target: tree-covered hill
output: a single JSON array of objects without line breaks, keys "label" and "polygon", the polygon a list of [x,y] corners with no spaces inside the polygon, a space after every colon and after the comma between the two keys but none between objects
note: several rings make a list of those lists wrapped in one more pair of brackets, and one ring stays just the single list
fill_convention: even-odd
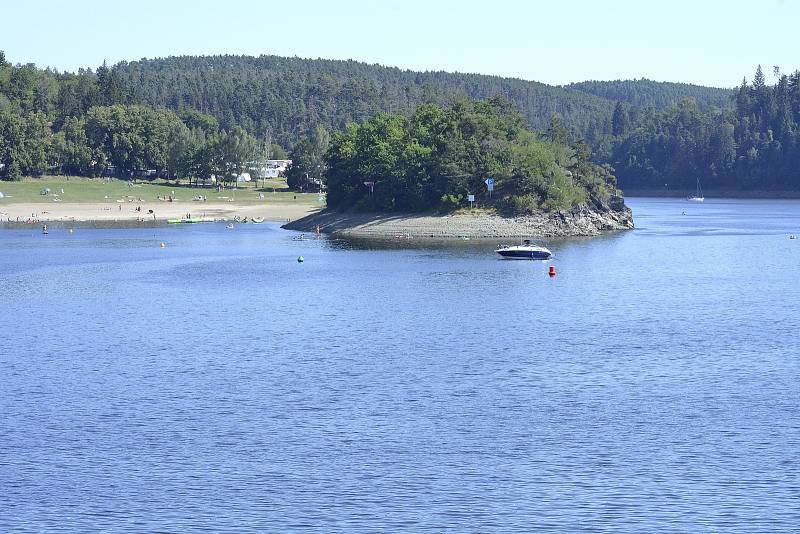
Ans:
[{"label": "tree-covered hill", "polygon": [[291,146],[302,134],[310,132],[319,124],[332,131],[343,129],[349,122],[360,122],[380,112],[411,115],[419,105],[427,103],[445,105],[455,97],[485,100],[495,96],[503,96],[515,104],[533,128],[543,129],[553,114],[560,115],[565,125],[578,136],[592,138],[608,130],[613,103],[586,93],[530,81],[475,74],[436,72],[419,72],[358,62],[269,56],[187,56],[124,62],[110,68],[110,76],[115,100],[166,107],[175,110],[191,108],[216,117],[224,129],[236,123],[258,137],[269,135],[283,146]]},{"label": "tree-covered hill", "polygon": [[297,163],[289,178],[299,188],[322,180],[323,158],[329,136],[384,112],[409,119],[422,104],[446,108],[461,100],[487,101],[498,96],[512,103],[532,130],[558,132],[560,145],[586,140],[595,162],[612,164],[623,188],[689,187],[699,178],[707,185],[729,189],[800,190],[800,74],[775,73],[777,82],[771,87],[759,67],[752,83],[730,90],[644,80],[581,83],[562,88],[523,80],[473,74],[410,71],[357,62],[260,56],[189,56],[129,62],[66,74],[28,64],[11,64],[0,51],[0,179],[47,172],[94,174],[107,173],[112,165],[120,175],[155,169],[162,175],[203,177],[244,167],[245,152],[252,162],[253,152],[278,154],[286,148]]},{"label": "tree-covered hill", "polygon": [[707,110],[713,107],[723,108],[730,107],[734,90],[728,89],[701,86],[683,83],[665,82],[658,82],[644,78],[637,80],[591,81],[569,84],[567,88],[613,101],[617,101],[640,107],[652,107],[657,110],[661,110],[677,103],[687,97],[693,98],[701,110]]},{"label": "tree-covered hill", "polygon": [[141,104],[167,108],[177,112],[192,109],[215,117],[223,130],[238,125],[258,138],[268,138],[288,149],[319,125],[330,131],[341,130],[348,122],[360,122],[378,112],[399,113],[409,117],[421,103],[445,105],[460,96],[482,101],[500,95],[514,103],[533,129],[545,129],[553,115],[557,115],[572,135],[594,143],[612,132],[612,116],[615,103],[621,101],[637,106],[651,106],[661,110],[687,96],[694,97],[701,109],[729,104],[731,91],[676,83],[663,83],[648,81],[585,82],[560,88],[533,81],[476,74],[437,72],[418,72],[348,60],[305,59],[264,55],[259,57],[226,55],[222,56],[183,56],[127,62],[69,73],[38,69],[30,64],[0,67],[0,111],[40,112],[58,127],[69,117],[81,117],[90,107],[123,104]]},{"label": "tree-covered hill", "polygon": [[800,191],[800,70],[788,75],[778,73],[778,81],[772,86],[767,84],[760,65],[750,84],[745,80],[735,92],[732,108],[702,111],[693,98],[686,98],[660,112],[621,105],[615,110],[614,133],[611,152],[601,157],[615,166],[622,188],[629,189],[693,189],[698,178],[708,188],[728,190]]}]

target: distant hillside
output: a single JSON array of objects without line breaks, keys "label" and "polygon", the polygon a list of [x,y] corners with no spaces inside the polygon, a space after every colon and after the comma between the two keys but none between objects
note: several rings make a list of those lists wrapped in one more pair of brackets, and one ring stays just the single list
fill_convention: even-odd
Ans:
[{"label": "distant hillside", "polygon": [[661,110],[687,96],[693,96],[701,108],[726,105],[730,91],[676,83],[663,83],[648,81],[585,82],[565,87],[553,86],[533,81],[476,74],[437,72],[418,72],[348,60],[305,59],[263,55],[258,57],[227,55],[223,56],[184,56],[126,62],[74,74],[40,70],[30,64],[8,71],[8,80],[0,79],[0,109],[42,112],[59,127],[67,117],[82,117],[93,105],[144,104],[178,111],[195,110],[212,115],[226,131],[237,125],[259,138],[267,137],[287,148],[320,125],[331,131],[341,130],[348,122],[360,122],[380,112],[398,113],[410,116],[421,103],[443,105],[460,96],[482,101],[501,94],[515,104],[532,128],[545,131],[553,115],[559,116],[563,125],[576,137],[584,138],[593,145],[612,132],[612,112],[618,100],[635,106],[648,105]]},{"label": "distant hillside", "polygon": [[360,122],[381,111],[410,115],[421,103],[444,105],[457,94],[482,101],[500,94],[515,104],[533,128],[544,129],[553,114],[560,115],[565,125],[576,134],[592,139],[608,131],[614,103],[584,92],[528,81],[484,75],[440,72],[418,72],[351,61],[291,58],[274,56],[184,56],[121,63],[110,68],[119,81],[121,93],[128,102],[162,106],[177,110],[191,108],[215,116],[224,128],[236,123],[259,137],[269,134],[284,146],[291,146],[298,136],[320,124],[331,130],[340,130],[349,122]]},{"label": "distant hillside", "polygon": [[[357,62],[263,56],[189,56],[127,62],[64,74],[30,64],[11,64],[0,50],[0,179],[47,171],[98,174],[108,165],[126,171],[158,169],[167,175],[207,176],[223,164],[225,176],[251,159],[243,156],[270,139],[275,153],[288,149],[296,162],[306,150],[309,177],[323,167],[319,163],[330,134],[343,131],[348,123],[363,123],[382,111],[408,119],[422,103],[447,108],[456,99],[510,101],[530,126],[558,144],[575,144],[576,139],[585,139],[593,161],[611,164],[622,188],[693,187],[698,177],[710,188],[800,190],[800,71],[780,75],[774,86],[768,86],[760,66],[751,81],[733,90],[647,80],[589,81],[561,87],[517,79],[475,74],[412,71]],[[477,126],[469,118],[459,125],[467,138]]]},{"label": "distant hillside", "polygon": [[702,111],[714,107],[731,107],[734,90],[701,86],[683,83],[665,82],[658,82],[642,78],[638,80],[591,81],[569,84],[566,88],[614,101],[620,101],[636,106],[644,107],[649,106],[661,110],[677,103],[685,97],[693,97]]},{"label": "distant hillside", "polygon": [[699,177],[704,187],[725,190],[800,191],[800,71],[780,75],[774,86],[767,85],[762,68],[758,66],[750,84],[744,83],[735,91],[729,106],[725,110],[713,109],[703,111],[693,99],[686,99],[662,111],[618,108],[612,121],[615,135],[611,153],[603,158],[612,164],[622,187],[630,189],[660,189],[666,186],[673,189],[693,189]]}]

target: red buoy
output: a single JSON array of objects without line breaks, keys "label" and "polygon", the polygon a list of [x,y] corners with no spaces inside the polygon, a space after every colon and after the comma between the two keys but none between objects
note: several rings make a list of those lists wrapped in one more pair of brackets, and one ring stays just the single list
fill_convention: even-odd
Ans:
[{"label": "red buoy", "polygon": [[551,265],[549,268],[549,272],[548,273],[550,277],[554,277],[556,276],[556,272],[555,267]]}]

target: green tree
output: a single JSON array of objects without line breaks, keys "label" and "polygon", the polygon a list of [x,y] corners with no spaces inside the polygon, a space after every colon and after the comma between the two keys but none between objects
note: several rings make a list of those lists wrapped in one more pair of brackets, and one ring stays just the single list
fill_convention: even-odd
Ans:
[{"label": "green tree", "polygon": [[220,158],[219,141],[219,134],[212,134],[208,136],[201,130],[196,129],[191,131],[189,142],[178,163],[178,172],[181,176],[193,178],[199,182],[199,180],[207,181],[218,172],[218,162]]},{"label": "green tree", "polygon": [[273,143],[269,146],[270,155],[270,159],[281,160],[289,159],[288,155],[284,148],[277,144]]},{"label": "green tree", "polygon": [[117,105],[113,106],[92,108],[87,112],[85,127],[89,145],[100,158],[115,166],[120,175],[131,176],[135,171],[152,170],[174,175],[177,171],[180,152],[186,147],[189,130],[174,113],[166,110],[159,110],[141,106]]},{"label": "green tree", "polygon": [[200,129],[207,135],[219,133],[219,122],[215,117],[198,111],[193,109],[184,109],[178,114],[183,123],[191,130]]},{"label": "green tree", "polygon": [[304,136],[295,146],[288,157],[293,161],[286,173],[287,183],[290,188],[297,190],[306,190],[310,188],[319,187],[323,184],[326,168],[324,157],[330,143],[330,134],[323,126],[317,125],[308,136]]},{"label": "green tree", "polygon": [[546,133],[547,138],[553,142],[559,144],[566,144],[569,140],[569,132],[561,119],[557,114],[552,114]]},{"label": "green tree", "polygon": [[234,181],[238,175],[248,170],[250,162],[255,160],[258,156],[258,142],[241,127],[235,126],[229,131],[223,131],[215,143],[216,151],[215,163],[217,179],[224,181]]},{"label": "green tree", "polygon": [[[378,210],[421,210],[439,208],[452,209],[464,204],[467,195],[485,190],[484,180],[489,176],[495,177],[497,197],[491,201],[516,212],[559,209],[586,202],[588,198],[608,198],[615,189],[611,172],[588,161],[590,152],[586,143],[575,143],[574,148],[540,137],[525,128],[518,112],[505,101],[499,99],[483,103],[459,99],[445,109],[431,105],[421,106],[410,119],[397,115],[379,114],[359,124],[351,124],[342,132],[334,134],[325,158],[328,166],[328,203],[330,207]],[[581,175],[576,177],[570,168],[580,169]],[[372,192],[366,184],[375,184]]]},{"label": "green tree", "polygon": [[54,166],[58,166],[59,172],[69,175],[92,175],[92,152],[85,131],[85,122],[81,118],[67,117],[60,131],[53,136],[50,159]]},{"label": "green tree", "polygon": [[627,111],[621,102],[617,102],[614,109],[612,117],[612,134],[616,136],[622,136],[628,131],[629,119]]},{"label": "green tree", "polygon": [[766,85],[764,75],[760,64],[759,64],[756,71],[753,82],[753,87],[754,91],[759,91],[764,89]]},{"label": "green tree", "polygon": [[48,153],[51,133],[44,115],[40,113],[28,113],[20,114],[5,112],[0,112],[0,165],[0,178],[8,180],[15,180],[20,178],[24,175],[33,175],[40,174],[46,170]]}]

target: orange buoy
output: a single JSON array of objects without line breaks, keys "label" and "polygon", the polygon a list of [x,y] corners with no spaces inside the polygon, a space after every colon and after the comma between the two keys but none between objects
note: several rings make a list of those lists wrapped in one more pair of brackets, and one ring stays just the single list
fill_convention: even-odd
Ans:
[{"label": "orange buoy", "polygon": [[551,265],[549,268],[549,269],[548,273],[550,277],[554,277],[556,276],[556,272],[555,267]]}]

